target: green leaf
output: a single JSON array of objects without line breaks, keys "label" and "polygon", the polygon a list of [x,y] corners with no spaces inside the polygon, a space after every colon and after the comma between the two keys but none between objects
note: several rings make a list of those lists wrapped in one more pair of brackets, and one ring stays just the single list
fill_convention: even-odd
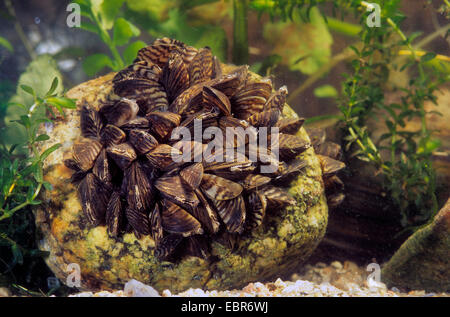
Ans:
[{"label": "green leaf", "polygon": [[86,31],[91,32],[97,34],[101,33],[100,32],[99,29],[96,25],[82,21],[80,25],[80,28]]},{"label": "green leaf", "polygon": [[[89,7],[93,14],[99,18],[101,18],[101,6],[102,4],[105,0],[88,0],[88,9]],[[107,1],[109,0],[106,0]]]},{"label": "green leaf", "polygon": [[140,30],[130,22],[123,18],[118,18],[120,19],[117,19],[114,25],[113,34],[113,41],[115,45],[119,46],[124,45],[129,42],[129,41],[132,37],[139,36],[140,34]]},{"label": "green leaf", "polygon": [[[39,163],[36,163],[34,166],[33,177],[35,178],[36,182],[41,183],[43,182],[43,171]],[[33,189],[32,188],[29,192],[29,200],[31,201],[33,195],[35,190]]]},{"label": "green leaf", "polygon": [[11,52],[13,52],[13,48],[10,42],[3,37],[0,36],[0,46],[3,46],[4,47]]},{"label": "green leaf", "polygon": [[43,202],[39,200],[33,200],[28,203],[33,206],[39,205]]},{"label": "green leaf", "polygon": [[[10,122],[16,120],[22,115],[26,114],[29,108],[34,102],[34,97],[20,88],[20,85],[26,85],[32,87],[37,96],[44,96],[48,91],[50,84],[57,76],[59,84],[54,93],[59,93],[63,91],[62,78],[55,61],[50,55],[40,55],[28,65],[25,71],[19,78],[16,93],[8,102],[12,105],[7,108],[4,120],[6,127],[2,134],[3,139],[7,145],[17,143],[24,143],[27,139],[24,129],[15,123]],[[34,112],[32,118],[45,117],[45,107],[38,107]],[[15,152],[25,153],[26,149],[22,147]],[[19,104],[27,106],[19,106]]]},{"label": "green leaf", "polygon": [[251,0],[249,4],[250,8],[260,11],[270,11],[274,9],[275,1],[261,0]]},{"label": "green leaf", "polygon": [[27,93],[31,95],[35,98],[36,96],[36,94],[33,88],[27,85],[20,85],[20,88]]},{"label": "green leaf", "polygon": [[88,76],[93,76],[106,67],[113,68],[113,63],[111,59],[111,58],[104,54],[95,54],[87,57],[83,62],[83,69]]},{"label": "green leaf", "polygon": [[55,92],[59,82],[58,83],[58,79],[59,78],[55,77],[52,82],[51,86],[49,90],[46,94],[46,96],[50,96],[51,95]]},{"label": "green leaf", "polygon": [[417,38],[423,34],[423,32],[415,32],[411,34],[410,34],[408,39],[411,44],[416,38]]},{"label": "green leaf", "polygon": [[424,62],[428,62],[434,59],[437,55],[438,54],[431,52],[429,52],[427,53],[421,57],[421,62],[426,63]]},{"label": "green leaf", "polygon": [[[131,14],[135,17],[140,16],[143,18],[139,18],[139,25],[147,29],[159,29],[160,25],[158,24],[167,20],[167,12],[172,8],[180,5],[180,1],[156,0],[126,0],[126,4],[127,10],[131,10]],[[170,34],[165,32],[161,32],[168,36],[173,36]],[[190,2],[184,0],[181,2]],[[178,40],[183,40],[177,37],[176,37]]]},{"label": "green leaf", "polygon": [[319,98],[336,98],[338,95],[338,93],[334,87],[330,85],[322,85],[324,86],[317,87],[314,91],[314,95]]},{"label": "green leaf", "polygon": [[51,153],[55,151],[63,145],[60,144],[56,144],[47,149],[41,154],[40,159],[42,161],[44,161]]},{"label": "green leaf", "polygon": [[126,64],[132,64],[132,63],[136,57],[139,50],[147,46],[145,42],[141,41],[136,41],[127,46],[123,53],[124,60]]},{"label": "green leaf", "polygon": [[119,13],[120,9],[125,1],[125,0],[105,0],[101,3],[100,7],[100,11],[102,27],[106,30],[110,30],[113,27],[115,18],[116,18]]},{"label": "green leaf", "polygon": [[49,136],[45,134],[43,134],[39,135],[37,138],[36,136],[35,142],[40,142],[45,141],[50,139],[50,137]]},{"label": "green leaf", "polygon": [[20,115],[20,120],[13,120],[15,121],[22,124],[22,125],[26,127],[30,127],[31,126],[31,122],[29,117],[26,115],[22,115],[21,117]]},{"label": "green leaf", "polygon": [[46,181],[44,181],[43,184],[44,188],[49,191],[53,190],[53,188],[52,184]]},{"label": "green leaf", "polygon": [[46,102],[47,103],[54,106],[58,106],[62,108],[71,109],[76,109],[76,105],[75,100],[64,97],[50,97],[45,100]]},{"label": "green leaf", "polygon": [[26,111],[28,111],[28,108],[24,105],[20,103],[14,102],[8,102],[7,106],[10,107],[10,106],[13,107],[18,107]]},{"label": "green leaf", "polygon": [[429,140],[424,140],[424,142],[421,142],[417,151],[418,154],[426,154],[431,153],[437,149],[441,146],[441,141],[438,139],[433,139]]}]

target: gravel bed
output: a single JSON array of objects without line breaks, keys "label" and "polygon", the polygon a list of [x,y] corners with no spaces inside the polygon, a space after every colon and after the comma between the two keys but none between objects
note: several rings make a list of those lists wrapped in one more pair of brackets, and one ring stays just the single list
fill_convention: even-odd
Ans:
[{"label": "gravel bed", "polygon": [[314,265],[306,265],[301,274],[293,274],[289,280],[285,281],[279,278],[273,282],[263,283],[257,282],[251,283],[239,290],[218,291],[214,290],[191,289],[178,294],[172,294],[170,290],[164,290],[160,294],[153,288],[137,281],[132,280],[125,285],[124,289],[113,292],[103,291],[95,293],[85,292],[69,295],[75,297],[125,297],[130,296],[139,297],[146,296],[155,297],[159,296],[166,297],[174,296],[179,297],[370,297],[450,297],[450,293],[428,293],[423,290],[415,290],[407,292],[394,288],[388,289],[384,283],[375,281],[367,278],[370,272],[350,261],[341,262],[335,261],[328,265],[324,263],[318,263]]}]

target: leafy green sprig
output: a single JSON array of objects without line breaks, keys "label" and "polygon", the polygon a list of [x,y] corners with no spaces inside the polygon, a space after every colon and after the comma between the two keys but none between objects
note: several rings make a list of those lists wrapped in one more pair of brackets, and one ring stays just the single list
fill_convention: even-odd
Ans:
[{"label": "leafy green sprig", "polygon": [[[107,46],[112,56],[100,53],[91,55],[86,58],[83,63],[83,70],[91,77],[106,67],[114,71],[117,71],[132,63],[138,51],[147,45],[142,41],[137,41],[130,43],[131,39],[140,35],[140,31],[134,24],[122,17],[118,17],[120,9],[125,0],[110,0],[106,1],[82,0],[74,1],[79,4],[81,9],[81,14],[90,22],[82,21],[80,27],[85,30],[97,34],[100,38]],[[121,46],[126,46],[121,54],[119,50]]]},{"label": "leafy green sprig", "polygon": [[[39,151],[41,143],[50,139],[47,134],[38,134],[39,127],[43,124],[53,122],[47,116],[39,114],[38,109],[43,108],[55,118],[54,108],[62,115],[64,115],[63,109],[75,109],[76,107],[74,100],[55,94],[56,89],[58,85],[58,79],[54,78],[50,88],[46,94],[42,97],[37,96],[33,88],[26,85],[21,85],[20,89],[33,96],[33,104],[28,106],[18,103],[14,103],[14,105],[22,108],[28,112],[15,121],[25,129],[27,138],[26,143],[22,144],[14,144],[9,147],[2,142],[0,149],[0,221],[10,218],[18,211],[28,206],[37,205],[42,202],[37,198],[42,188],[51,189],[51,184],[45,181],[43,175],[43,162],[49,155],[60,147],[60,144],[56,144],[42,151]],[[23,157],[15,154],[15,150],[22,146],[26,147],[29,153],[28,157]],[[4,234],[1,238],[5,239]]]},{"label": "leafy green sprig", "polygon": [[[353,74],[347,77],[344,87],[344,94],[339,106],[344,118],[343,122],[347,131],[347,150],[356,149],[352,154],[362,160],[370,162],[377,167],[380,173],[384,175],[384,187],[400,211],[402,225],[411,229],[430,221],[438,209],[435,192],[435,172],[432,165],[432,154],[440,145],[439,140],[433,138],[433,132],[427,126],[425,102],[436,103],[435,92],[446,79],[446,75],[433,70],[425,70],[425,64],[436,58],[435,53],[426,53],[419,58],[412,44],[418,33],[407,37],[398,26],[402,19],[397,7],[392,4],[396,1],[392,1],[390,10],[383,10],[382,28],[371,28],[365,25],[360,35],[364,46],[360,49],[354,48],[357,58],[352,61]],[[384,96],[385,86],[393,69],[401,72],[408,71],[410,79],[406,85],[394,87],[400,94],[400,103],[387,103]],[[366,125],[370,117],[383,119],[387,131],[378,140],[374,140]],[[405,47],[410,51],[412,59],[406,61],[397,66],[397,51]],[[407,123],[415,120],[420,121],[420,129],[416,131],[405,130]]]},{"label": "leafy green sprig", "polygon": [[[59,95],[55,93],[58,86],[58,80],[55,76],[50,88],[43,97],[37,96],[35,91],[31,86],[21,85],[21,89],[33,97],[33,103],[29,106],[19,103],[13,103],[27,112],[16,121],[26,132],[27,139],[24,143],[7,146],[1,137],[0,154],[0,247],[9,248],[11,256],[2,253],[0,259],[2,263],[7,265],[8,269],[4,273],[12,272],[16,264],[24,264],[24,257],[37,257],[45,255],[42,251],[35,249],[30,241],[29,237],[33,230],[33,218],[30,211],[30,207],[40,204],[39,195],[43,188],[51,190],[52,185],[43,179],[43,164],[47,157],[61,146],[60,144],[53,145],[44,150],[40,151],[44,142],[50,139],[47,134],[38,134],[39,128],[42,124],[47,124],[53,122],[44,114],[48,113],[55,118],[55,109],[64,116],[64,109],[76,109],[74,100]],[[22,155],[18,150],[24,146],[28,151],[28,155]],[[29,263],[37,263],[32,261]]]},{"label": "leafy green sprig", "polygon": [[[351,13],[360,19],[360,27],[355,34],[360,40],[351,49],[351,62],[352,72],[344,75],[345,79],[342,96],[337,104],[341,113],[340,119],[343,123],[347,154],[373,164],[384,177],[384,188],[399,209],[402,223],[405,227],[413,228],[432,219],[438,208],[435,193],[435,172],[432,165],[432,153],[440,146],[440,142],[433,138],[433,133],[427,125],[425,103],[429,102],[436,103],[436,90],[447,78],[446,66],[442,62],[447,57],[415,50],[413,43],[419,33],[406,36],[399,27],[404,17],[399,8],[400,0],[374,0],[381,8],[381,27],[369,27],[366,22],[369,1],[351,0],[250,0],[249,7],[262,13],[268,13],[273,20],[276,16],[283,20],[292,19],[294,12],[298,10],[304,20],[308,20],[308,14],[314,6],[330,5],[335,16],[338,12],[343,17]],[[385,98],[386,86],[393,71],[407,72],[410,79],[408,83],[394,88],[401,96],[399,103],[388,103]],[[383,122],[387,131],[378,139],[374,139],[372,131],[367,127],[368,122],[374,119]],[[418,131],[406,131],[406,125],[413,121],[421,122]],[[333,24],[337,23],[335,19],[328,19]],[[409,55],[410,59],[398,58]],[[446,0],[445,7],[449,8]]]}]

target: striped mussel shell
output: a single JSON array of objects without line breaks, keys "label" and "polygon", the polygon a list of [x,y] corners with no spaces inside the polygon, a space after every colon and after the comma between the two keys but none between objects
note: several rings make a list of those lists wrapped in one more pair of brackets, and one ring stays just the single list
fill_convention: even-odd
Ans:
[{"label": "striped mussel shell", "polygon": [[[78,194],[86,220],[92,225],[105,225],[110,236],[117,239],[125,232],[133,232],[139,238],[149,234],[155,242],[155,255],[162,260],[175,261],[184,256],[209,257],[210,243],[216,241],[233,248],[253,230],[265,227],[265,220],[269,214],[297,203],[287,190],[289,185],[307,165],[298,156],[311,146],[322,152],[320,158],[327,182],[334,188],[342,188],[337,175],[343,166],[338,157],[339,149],[323,141],[323,135],[318,132],[313,144],[296,135],[305,120],[300,118],[286,118],[282,115],[287,93],[286,86],[275,90],[270,79],[250,75],[247,66],[236,67],[231,73],[224,73],[218,60],[208,47],[197,49],[172,39],[163,38],[140,50],[133,64],[118,72],[112,81],[113,93],[96,109],[84,102],[80,112],[81,137],[73,145],[72,157],[64,162],[73,171],[72,182],[77,185]],[[262,141],[261,127],[280,131],[277,138]],[[271,163],[276,167],[271,173],[263,173],[263,166]],[[227,136],[227,129],[232,129],[233,133]],[[338,201],[339,197],[335,196],[332,201]]]}]

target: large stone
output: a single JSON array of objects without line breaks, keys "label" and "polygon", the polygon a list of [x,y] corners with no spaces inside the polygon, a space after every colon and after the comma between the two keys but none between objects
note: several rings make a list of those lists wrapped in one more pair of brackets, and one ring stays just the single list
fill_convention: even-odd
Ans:
[{"label": "large stone", "polygon": [[[188,257],[175,264],[157,260],[154,255],[155,243],[148,235],[138,240],[133,234],[125,234],[117,239],[109,238],[105,226],[93,227],[86,224],[75,188],[69,181],[71,171],[63,165],[63,158],[71,148],[74,140],[80,135],[78,111],[67,111],[66,118],[59,118],[48,133],[51,137],[49,146],[53,143],[62,143],[62,148],[47,159],[45,169],[45,179],[54,185],[54,189],[45,193],[43,199],[45,203],[36,212],[36,223],[42,234],[39,241],[40,248],[51,252],[46,262],[60,280],[64,283],[70,272],[66,271],[68,263],[78,263],[81,270],[81,289],[89,290],[106,289],[122,289],[124,284],[133,278],[151,286],[160,291],[168,288],[173,292],[179,292],[189,288],[222,289],[239,288],[251,282],[268,280],[293,271],[306,260],[324,236],[327,224],[328,210],[325,197],[320,166],[312,148],[302,154],[302,158],[308,162],[308,166],[290,188],[290,193],[297,199],[298,205],[286,209],[270,212],[264,224],[249,237],[241,241],[235,252],[217,243],[212,243],[212,251],[217,261],[213,263],[194,257]],[[111,89],[113,73],[82,84],[70,90],[67,95],[78,100],[78,110],[82,102],[85,101],[96,107],[100,106],[98,100],[104,97]],[[285,107],[285,116],[297,116],[289,107]],[[305,131],[301,129],[300,133],[303,137],[308,138]]]},{"label": "large stone", "polygon": [[410,289],[423,289],[427,291],[442,292],[446,292],[450,291],[450,198],[446,204],[439,212],[434,219],[432,223],[420,229],[408,238],[390,260],[390,261],[383,266],[381,277],[382,281],[390,286],[402,287]]}]

